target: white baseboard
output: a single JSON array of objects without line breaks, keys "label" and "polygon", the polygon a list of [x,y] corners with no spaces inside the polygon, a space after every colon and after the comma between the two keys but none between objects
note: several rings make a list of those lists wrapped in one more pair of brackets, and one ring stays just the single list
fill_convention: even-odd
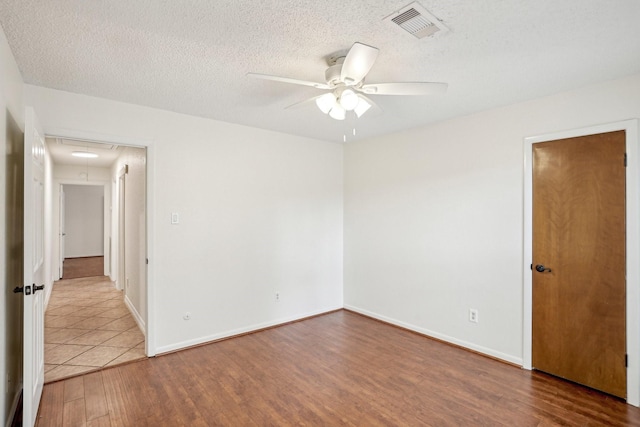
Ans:
[{"label": "white baseboard", "polygon": [[235,336],[288,323],[306,318],[323,314],[342,309],[342,306],[336,306],[292,316],[275,320],[252,325],[206,336],[201,337],[159,347],[156,348],[156,354],[165,353],[201,344]]},{"label": "white baseboard", "polygon": [[344,308],[351,311],[394,325],[434,338],[490,356],[519,366],[523,365],[523,358],[507,354],[485,347],[481,346],[439,333],[410,324],[375,313],[353,306],[345,305]]},{"label": "white baseboard", "polygon": [[145,323],[141,316],[135,308],[131,301],[130,300],[127,295],[125,295],[124,300],[125,304],[129,310],[137,324],[139,328],[145,336],[146,338],[146,330]]}]

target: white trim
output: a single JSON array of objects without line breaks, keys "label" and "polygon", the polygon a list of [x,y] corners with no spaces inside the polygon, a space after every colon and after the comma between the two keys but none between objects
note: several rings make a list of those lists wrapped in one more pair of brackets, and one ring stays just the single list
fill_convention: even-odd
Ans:
[{"label": "white trim", "polygon": [[51,127],[52,128],[47,128],[46,135],[53,138],[59,138],[71,140],[77,140],[90,142],[103,143],[135,147],[147,147],[153,144],[153,140],[149,139],[131,138],[124,136],[108,134],[104,134],[95,132],[81,131],[72,129]]},{"label": "white trim", "polygon": [[146,332],[145,323],[141,316],[135,308],[135,307],[126,294],[124,297],[124,302],[138,326],[141,331],[146,338]]},{"label": "white trim", "polygon": [[44,312],[46,313],[50,299],[52,293],[55,280],[52,280],[51,286],[49,286],[50,290],[47,292],[45,292],[44,303]]},{"label": "white trim", "polygon": [[147,318],[145,324],[146,345],[145,352],[148,357],[155,356],[157,352],[155,340],[155,308],[154,303],[155,299],[153,258],[155,253],[153,243],[153,234],[155,227],[155,217],[153,213],[155,206],[155,158],[154,141],[150,139],[130,138],[130,137],[63,128],[46,128],[46,135],[68,139],[72,139],[137,147],[146,148],[146,194],[147,204],[146,208],[147,226],[147,258],[150,262],[147,266]]},{"label": "white trim", "polygon": [[522,359],[518,357],[497,351],[446,335],[423,328],[388,317],[377,314],[364,309],[349,305],[345,305],[344,308],[369,317],[419,333],[423,335],[453,344],[462,347],[502,360],[518,365],[522,365]]},{"label": "white trim", "polygon": [[60,266],[61,262],[64,258],[64,254],[60,253],[60,244],[61,240],[60,231],[60,220],[61,212],[60,199],[61,187],[65,185],[102,186],[103,190],[104,203],[103,210],[103,255],[104,259],[103,266],[103,273],[107,276],[109,272],[109,267],[111,263],[111,255],[109,252],[109,236],[111,232],[111,214],[110,207],[107,203],[107,195],[111,196],[110,184],[108,180],[81,180],[53,177],[52,189],[54,188],[52,194],[57,195],[57,202],[58,208],[56,214],[52,218],[58,218],[57,224],[52,225],[52,230],[57,237],[53,239],[57,245],[57,251],[58,259],[56,260],[56,271],[54,275],[55,280],[63,279],[60,275]]},{"label": "white trim", "polygon": [[523,368],[532,370],[532,276],[530,266],[532,262],[532,152],[533,144],[541,142],[623,130],[626,131],[627,166],[626,171],[626,219],[627,223],[626,236],[626,280],[626,332],[628,361],[627,376],[627,403],[636,406],[640,406],[640,169],[640,152],[638,148],[638,119],[632,119],[618,122],[524,138],[524,217],[523,302]]},{"label": "white trim", "polygon": [[146,232],[147,269],[146,274],[147,280],[146,295],[147,299],[146,306],[147,317],[146,322],[146,346],[145,351],[147,356],[151,357],[156,355],[157,351],[156,346],[156,332],[154,326],[156,325],[155,308],[155,286],[151,285],[155,283],[155,270],[153,261],[155,260],[155,247],[154,242],[155,228],[155,148],[150,141],[146,148],[146,203],[146,215],[147,219],[146,224],[147,229]]},{"label": "white trim", "polygon": [[188,340],[164,346],[156,347],[157,354],[165,353],[226,338],[230,338],[239,335],[257,331],[267,328],[273,327],[300,320],[310,317],[329,313],[344,308],[341,306],[336,306],[323,309],[278,319],[273,321],[266,322],[255,324],[240,328]]}]

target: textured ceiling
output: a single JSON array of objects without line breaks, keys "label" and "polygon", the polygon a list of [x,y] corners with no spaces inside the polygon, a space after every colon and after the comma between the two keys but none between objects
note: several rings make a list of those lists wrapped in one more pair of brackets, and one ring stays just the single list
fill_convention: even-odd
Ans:
[{"label": "textured ceiling", "polygon": [[[264,0],[259,2],[247,0],[0,0],[0,20],[26,83],[332,141],[342,141],[344,133],[350,136],[355,123],[357,139],[397,131],[497,106],[510,104],[640,72],[640,0],[420,0],[422,5],[452,30],[444,35],[419,40],[383,22],[383,18],[411,2],[407,0]],[[371,112],[356,121],[338,122],[322,114],[312,103],[296,109],[284,109],[289,105],[320,93],[319,89],[247,78],[246,72],[265,73],[323,82],[327,56],[350,47],[356,40],[380,48],[380,54],[366,82],[407,81],[448,81],[448,94],[429,97],[373,97],[383,111]]]}]

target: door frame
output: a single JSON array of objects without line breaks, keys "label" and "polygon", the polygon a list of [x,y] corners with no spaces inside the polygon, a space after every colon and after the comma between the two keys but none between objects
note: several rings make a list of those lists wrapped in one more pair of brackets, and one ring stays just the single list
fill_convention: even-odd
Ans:
[{"label": "door frame", "polygon": [[[58,187],[58,228],[57,232],[58,238],[58,258],[57,262],[58,266],[58,273],[53,275],[59,279],[63,277],[63,267],[65,247],[64,243],[66,235],[65,231],[66,227],[65,220],[64,220],[66,213],[65,214],[66,202],[64,192],[63,185],[59,183]],[[56,211],[52,206],[52,211]],[[56,188],[55,184],[52,188]]]},{"label": "door frame", "polygon": [[154,243],[155,229],[155,149],[153,140],[120,136],[66,128],[48,127],[44,129],[46,135],[63,138],[89,141],[93,142],[128,146],[142,148],[146,148],[146,247],[148,264],[147,265],[147,284],[146,289],[147,317],[145,321],[145,354],[149,357],[156,356],[155,305],[155,265],[153,261],[155,257]]},{"label": "door frame", "polygon": [[[57,231],[58,238],[57,244],[58,248],[57,253],[59,266],[58,273],[54,275],[54,279],[58,280],[62,279],[62,264],[64,260],[64,254],[62,250],[62,231],[60,226],[63,220],[63,209],[61,197],[65,185],[89,186],[102,187],[104,200],[103,213],[103,238],[104,264],[103,268],[105,277],[110,274],[111,257],[109,251],[109,237],[111,225],[111,214],[110,210],[111,190],[109,186],[109,181],[97,180],[93,180],[83,181],[81,180],[53,177],[53,187],[54,197],[58,192],[58,202],[53,204],[52,209],[58,220],[53,230],[54,237]],[[54,215],[54,225],[56,219]]]},{"label": "door frame", "polygon": [[115,223],[117,223],[118,234],[116,239],[117,245],[116,255],[117,261],[116,288],[123,291],[125,296],[128,297],[128,289],[126,285],[126,267],[125,238],[125,211],[126,189],[126,175],[128,172],[128,165],[124,165],[117,173],[117,182],[115,190],[118,199],[116,217]]},{"label": "door frame", "polygon": [[543,142],[622,130],[626,131],[626,140],[625,144],[627,156],[626,180],[626,345],[628,358],[627,377],[627,403],[636,406],[640,406],[640,151],[638,147],[638,119],[623,121],[533,136],[524,138],[524,211],[523,286],[523,369],[532,370],[532,271],[530,267],[532,260],[533,226],[532,228],[533,201],[532,197],[533,173],[532,152],[534,144]]}]

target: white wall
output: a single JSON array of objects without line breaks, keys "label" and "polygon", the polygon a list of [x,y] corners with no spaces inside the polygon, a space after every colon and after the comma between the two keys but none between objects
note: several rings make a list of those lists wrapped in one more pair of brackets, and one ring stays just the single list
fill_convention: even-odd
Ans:
[{"label": "white wall", "polygon": [[[342,307],[342,146],[325,142],[53,90],[25,85],[25,102],[34,106],[46,132],[61,136],[68,130],[92,134],[93,138],[115,142],[152,141],[148,165],[149,205],[150,284],[155,314],[148,310],[153,323],[152,344],[162,351]],[[171,225],[171,212],[180,213],[180,225]],[[187,311],[191,313],[191,320],[182,320]],[[280,302],[274,301],[276,291],[282,296]]]},{"label": "white wall", "polygon": [[106,167],[91,167],[72,165],[65,165],[55,164],[53,167],[53,176],[55,180],[64,184],[85,185],[102,185],[110,180],[110,168]]},{"label": "white wall", "polygon": [[22,358],[21,339],[22,311],[15,310],[16,306],[22,303],[22,298],[13,294],[12,289],[19,284],[8,282],[6,260],[11,255],[7,250],[6,245],[7,239],[5,234],[7,221],[6,212],[11,207],[6,204],[6,192],[7,172],[6,168],[7,156],[7,142],[8,134],[15,126],[20,133],[24,128],[23,82],[18,68],[8,44],[3,31],[0,27],[0,202],[3,206],[0,210],[0,281],[1,285],[0,298],[0,311],[1,315],[0,328],[0,367],[2,371],[0,382],[0,421],[4,426],[11,415],[11,409],[22,387]]},{"label": "white wall", "polygon": [[65,258],[99,256],[104,255],[104,186],[66,184],[63,188],[65,193]]},{"label": "white wall", "polygon": [[[640,117],[640,74],[626,78],[444,122],[435,125],[345,145],[345,306],[453,342],[517,363],[522,363],[523,284],[522,280],[523,236],[523,139],[528,136]],[[468,308],[479,309],[479,324],[468,322]]]},{"label": "white wall", "polygon": [[[124,205],[125,241],[125,283],[117,285],[125,292],[125,300],[142,329],[146,331],[147,306],[146,243],[146,150],[142,148],[130,147],[124,147],[120,155],[112,167],[111,172],[116,184],[118,183],[120,172],[126,164],[128,171],[125,175],[125,201]],[[118,230],[119,200],[119,192],[118,185],[114,187],[113,219],[114,217],[112,253],[118,269],[123,267],[119,265],[118,248],[119,234]],[[115,278],[119,277],[116,272]]]}]

